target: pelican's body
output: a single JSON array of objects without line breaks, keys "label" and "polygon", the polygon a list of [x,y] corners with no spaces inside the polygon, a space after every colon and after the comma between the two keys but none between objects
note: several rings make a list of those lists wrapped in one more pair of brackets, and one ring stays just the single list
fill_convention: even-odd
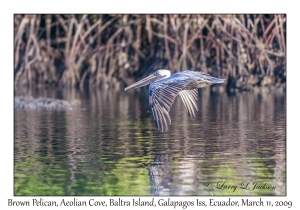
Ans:
[{"label": "pelican's body", "polygon": [[149,102],[150,108],[153,114],[154,119],[157,129],[161,131],[168,131],[168,124],[171,124],[171,119],[169,113],[171,107],[177,95],[181,95],[180,96],[191,118],[195,117],[195,110],[198,111],[196,102],[197,98],[197,89],[200,88],[217,83],[222,83],[226,80],[213,77],[206,73],[187,70],[173,74],[172,76],[169,70],[158,70],[149,76],[141,80],[126,88],[125,87],[125,91],[129,89],[133,89],[147,85],[151,83],[149,90]]}]

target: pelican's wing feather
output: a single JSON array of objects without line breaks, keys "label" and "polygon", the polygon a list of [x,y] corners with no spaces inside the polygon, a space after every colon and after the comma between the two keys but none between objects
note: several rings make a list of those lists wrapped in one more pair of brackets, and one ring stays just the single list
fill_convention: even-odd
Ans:
[{"label": "pelican's wing feather", "polygon": [[[191,81],[191,78],[187,77],[179,77],[180,75],[172,77],[171,77],[152,83],[149,88],[149,100],[150,110],[152,111],[155,123],[158,130],[163,131],[167,131],[168,129],[168,124],[171,124],[171,119],[169,115],[169,112],[172,105],[176,97],[186,84]],[[193,97],[193,94],[190,96]]]},{"label": "pelican's wing feather", "polygon": [[198,111],[197,104],[196,99],[197,101],[197,97],[198,91],[197,89],[192,89],[194,90],[183,90],[179,92],[179,94],[187,111],[188,111],[189,116],[192,118],[196,117],[196,116],[195,112]]}]

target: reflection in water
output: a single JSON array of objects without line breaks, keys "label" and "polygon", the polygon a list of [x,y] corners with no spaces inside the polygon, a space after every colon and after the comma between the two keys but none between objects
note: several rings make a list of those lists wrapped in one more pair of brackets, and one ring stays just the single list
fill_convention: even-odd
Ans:
[{"label": "reflection in water", "polygon": [[[81,99],[81,108],[70,110],[15,110],[14,118],[15,146],[15,195],[205,195],[285,195],[286,177],[286,110],[286,95],[278,93],[239,93],[232,95],[222,92],[211,92],[209,88],[199,90],[198,110],[196,119],[190,119],[181,101],[177,98],[171,110],[172,123],[165,134],[157,131],[148,107],[148,97],[147,88],[130,92],[103,90],[84,92],[72,90],[40,90],[23,93],[16,89],[15,95],[30,95],[37,97],[61,98],[66,100]],[[275,187],[268,189],[252,189],[255,182],[262,188]],[[250,183],[247,189],[241,189],[241,183]],[[237,185],[236,189],[228,187]]]}]

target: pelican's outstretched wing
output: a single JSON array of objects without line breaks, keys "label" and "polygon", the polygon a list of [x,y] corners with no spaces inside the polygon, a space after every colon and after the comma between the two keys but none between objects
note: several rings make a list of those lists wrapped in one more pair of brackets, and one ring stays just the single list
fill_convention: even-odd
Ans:
[{"label": "pelican's outstretched wing", "polygon": [[149,100],[150,110],[152,111],[155,123],[158,130],[163,131],[168,131],[168,124],[171,124],[171,119],[169,113],[171,107],[177,95],[180,93],[182,99],[189,113],[194,117],[194,110],[192,106],[194,105],[195,97],[197,97],[193,91],[194,90],[182,90],[186,84],[194,80],[194,79],[179,74],[177,75],[173,75],[172,77],[161,80],[151,84],[149,88]]},{"label": "pelican's outstretched wing", "polygon": [[149,101],[150,109],[153,114],[155,123],[158,130],[163,131],[168,131],[168,124],[171,124],[171,119],[169,113],[171,107],[177,95],[181,95],[180,96],[189,114],[192,118],[195,117],[195,110],[198,110],[196,102],[197,98],[197,89],[209,85],[217,83],[223,83],[225,80],[212,77],[208,74],[201,72],[197,72],[188,70],[184,70],[186,71],[175,73],[171,77],[157,81],[151,84],[149,88]]},{"label": "pelican's outstretched wing", "polygon": [[192,118],[196,117],[195,112],[196,111],[198,111],[197,104],[196,99],[197,101],[197,98],[198,90],[196,89],[192,90],[183,90],[179,92],[179,94],[190,117]]}]

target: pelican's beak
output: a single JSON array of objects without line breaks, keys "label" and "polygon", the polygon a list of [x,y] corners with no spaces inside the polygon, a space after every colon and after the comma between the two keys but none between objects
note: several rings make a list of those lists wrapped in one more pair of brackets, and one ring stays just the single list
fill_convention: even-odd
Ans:
[{"label": "pelican's beak", "polygon": [[153,74],[152,74],[147,77],[129,86],[125,88],[125,92],[126,91],[130,89],[135,89],[140,87],[145,86],[149,84],[165,77],[166,76],[157,76]]}]

